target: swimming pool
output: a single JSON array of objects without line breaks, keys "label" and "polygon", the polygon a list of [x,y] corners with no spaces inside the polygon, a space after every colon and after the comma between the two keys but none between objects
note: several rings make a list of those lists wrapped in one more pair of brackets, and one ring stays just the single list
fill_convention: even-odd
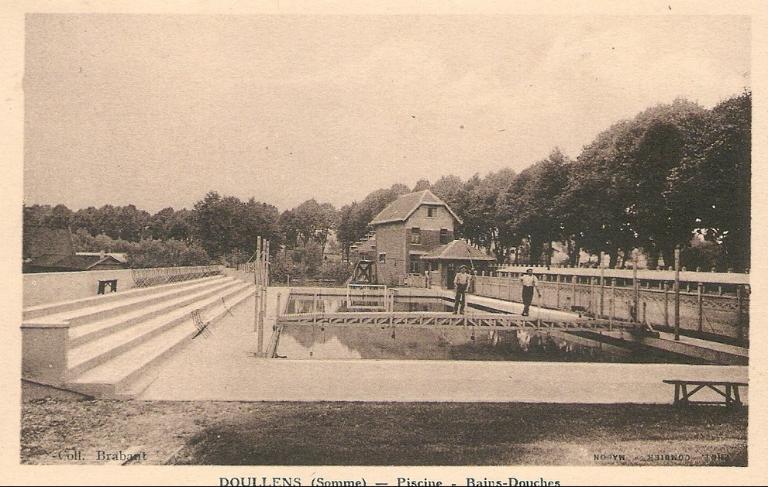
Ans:
[{"label": "swimming pool", "polygon": [[[512,361],[653,363],[678,363],[701,364],[703,361],[626,342],[594,332],[541,331],[517,329],[487,329],[470,326],[441,327],[437,328],[369,325],[358,324],[352,325],[284,324],[278,331],[274,356],[278,358],[309,360],[347,359]],[[349,299],[345,296],[312,296],[292,295],[285,308],[288,314],[366,312],[385,305],[383,298]],[[393,311],[448,312],[452,310],[452,301],[441,297],[408,297],[395,297]],[[470,314],[478,311],[468,307]]]}]

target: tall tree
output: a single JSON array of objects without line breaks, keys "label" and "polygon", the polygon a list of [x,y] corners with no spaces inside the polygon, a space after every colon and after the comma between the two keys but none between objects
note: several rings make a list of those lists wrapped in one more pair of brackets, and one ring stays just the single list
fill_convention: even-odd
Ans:
[{"label": "tall tree", "polygon": [[723,266],[742,270],[750,267],[751,208],[751,91],[746,91],[741,94],[724,101],[716,106],[709,112],[702,135],[690,145],[680,166],[672,171],[665,196],[670,200],[675,211],[685,212],[689,224],[708,239],[723,246]]},{"label": "tall tree", "polygon": [[213,190],[194,205],[191,217],[196,238],[212,258],[223,257],[233,261],[239,260],[251,255],[255,248],[257,235],[270,240],[272,244],[272,250],[276,252],[279,241],[277,222],[279,213],[274,206],[258,202],[252,198],[247,202],[243,202],[236,197],[228,196],[223,197]]},{"label": "tall tree", "polygon": [[557,200],[567,184],[571,161],[556,147],[547,158],[537,162],[520,173],[502,194],[497,204],[498,224],[507,248],[520,245],[524,239],[528,242],[531,262],[541,262],[545,243],[547,252],[544,261],[550,263],[553,242],[562,238],[562,220],[558,210]]},{"label": "tall tree", "polygon": [[462,233],[464,237],[474,244],[485,248],[495,254],[498,261],[503,262],[509,254],[509,249],[505,240],[501,238],[498,214],[498,197],[505,192],[515,179],[515,172],[507,168],[496,172],[491,172],[482,179],[476,174],[465,183],[464,190],[465,199],[463,204],[459,204],[459,214],[463,220]]},{"label": "tall tree", "polygon": [[428,179],[420,179],[416,184],[413,189],[412,192],[417,192],[429,189],[431,188],[431,185]]}]

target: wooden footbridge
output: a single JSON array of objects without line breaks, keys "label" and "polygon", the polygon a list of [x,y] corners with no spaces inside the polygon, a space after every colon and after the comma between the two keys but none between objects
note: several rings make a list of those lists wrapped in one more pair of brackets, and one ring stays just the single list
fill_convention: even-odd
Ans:
[{"label": "wooden footbridge", "polygon": [[474,313],[461,315],[444,312],[347,312],[343,313],[317,313],[285,314],[278,316],[277,325],[366,326],[424,328],[461,327],[474,327],[484,329],[515,329],[581,331],[593,331],[631,329],[641,329],[642,325],[635,323],[583,318],[557,319],[532,319],[526,316],[494,313]]}]

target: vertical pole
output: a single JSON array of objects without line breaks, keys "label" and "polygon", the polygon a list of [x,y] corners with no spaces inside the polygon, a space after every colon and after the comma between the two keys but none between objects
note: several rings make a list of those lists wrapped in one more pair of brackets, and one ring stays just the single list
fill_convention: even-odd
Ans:
[{"label": "vertical pole", "polygon": [[703,283],[699,282],[697,288],[697,297],[698,319],[698,331],[701,332],[703,331]]},{"label": "vertical pole", "polygon": [[572,298],[571,305],[572,307],[577,305],[576,300],[576,282],[578,278],[577,274],[572,274],[571,277]]},{"label": "vertical pole", "polygon": [[664,281],[663,285],[664,297],[664,323],[665,327],[669,327],[669,282]]},{"label": "vertical pole", "polygon": [[589,311],[593,313],[593,316],[596,310],[595,308],[596,308],[594,301],[595,301],[594,296],[594,277],[589,275]]},{"label": "vertical pole", "polygon": [[269,286],[269,263],[270,253],[269,255],[270,249],[270,242],[268,239],[266,244],[265,261],[265,286]]},{"label": "vertical pole", "polygon": [[616,277],[611,278],[611,296],[609,306],[609,330],[612,330],[612,326],[615,313],[615,289]]},{"label": "vertical pole", "polygon": [[640,314],[639,305],[639,285],[637,277],[637,270],[638,262],[637,255],[635,252],[633,255],[633,297],[634,319],[635,323],[639,321]]},{"label": "vertical pole", "polygon": [[260,261],[262,257],[263,242],[261,237],[258,237],[257,241],[258,251],[257,261],[254,270],[258,277],[257,295],[259,296],[258,303],[256,332],[257,336],[257,356],[261,358],[264,354],[263,319],[262,313],[264,297],[263,298],[262,287],[263,286]]},{"label": "vertical pole", "polygon": [[255,296],[254,305],[254,332],[258,334],[258,328],[260,305],[260,290],[259,286],[258,263],[258,256],[260,256],[261,237],[257,237],[256,248],[256,262],[253,263],[254,279],[254,298]]},{"label": "vertical pole", "polygon": [[276,296],[275,320],[275,322],[273,326],[273,330],[275,330],[278,326],[281,314],[281,293],[278,292]]},{"label": "vertical pole", "polygon": [[742,285],[736,285],[737,301],[738,316],[737,327],[737,336],[739,343],[743,343],[744,339],[743,321],[743,311],[744,307],[743,302],[744,296],[743,289],[744,289]]},{"label": "vertical pole", "polygon": [[264,323],[267,312],[267,300],[268,272],[267,261],[268,263],[269,241],[267,240],[263,240],[262,251],[262,287],[261,285],[262,293],[260,323],[261,329],[264,330]]},{"label": "vertical pole", "polygon": [[675,272],[674,291],[675,295],[674,308],[674,318],[675,340],[679,340],[680,334],[680,248],[678,244],[675,249],[674,255],[675,261]]},{"label": "vertical pole", "polygon": [[599,282],[600,286],[600,294],[599,315],[600,317],[604,316],[604,298],[605,290],[604,275],[603,258],[601,253]]},{"label": "vertical pole", "polygon": [[558,309],[560,308],[560,293],[561,275],[557,273],[556,278],[556,301],[555,308]]}]

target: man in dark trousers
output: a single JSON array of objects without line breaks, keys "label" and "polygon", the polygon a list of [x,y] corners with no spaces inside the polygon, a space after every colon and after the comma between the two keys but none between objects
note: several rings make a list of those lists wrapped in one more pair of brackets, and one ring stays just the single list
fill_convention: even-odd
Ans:
[{"label": "man in dark trousers", "polygon": [[522,297],[524,305],[522,316],[529,316],[529,309],[532,302],[534,289],[541,299],[541,294],[537,286],[538,280],[533,274],[533,269],[529,268],[524,275],[519,278],[522,284]]},{"label": "man in dark trousers", "polygon": [[456,290],[454,309],[453,313],[457,315],[460,311],[463,314],[465,310],[466,296],[466,292],[470,282],[471,276],[468,274],[466,266],[461,266],[454,279],[454,283]]}]

